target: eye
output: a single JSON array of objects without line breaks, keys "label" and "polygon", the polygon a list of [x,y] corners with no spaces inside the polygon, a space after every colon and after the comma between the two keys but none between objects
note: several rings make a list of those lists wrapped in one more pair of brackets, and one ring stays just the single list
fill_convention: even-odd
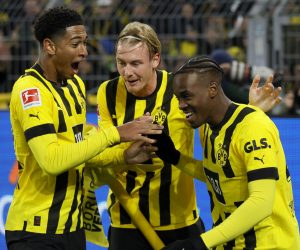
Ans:
[{"label": "eye", "polygon": [[120,62],[118,59],[117,64],[121,66],[125,66],[126,65],[125,62],[121,61]]},{"label": "eye", "polygon": [[141,63],[137,62],[133,62],[132,64],[133,66],[137,66]]}]

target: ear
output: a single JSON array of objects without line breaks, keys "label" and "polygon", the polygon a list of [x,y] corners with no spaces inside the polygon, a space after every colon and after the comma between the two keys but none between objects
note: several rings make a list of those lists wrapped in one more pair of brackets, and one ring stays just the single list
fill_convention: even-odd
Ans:
[{"label": "ear", "polygon": [[161,54],[157,53],[152,57],[152,67],[153,69],[157,69],[157,68],[160,63],[160,55]]},{"label": "ear", "polygon": [[208,86],[208,94],[211,99],[215,98],[217,96],[219,89],[220,85],[217,82],[213,81],[214,82],[210,82]]},{"label": "ear", "polygon": [[43,47],[49,55],[55,55],[56,51],[56,47],[54,43],[51,39],[47,38],[45,39],[44,39],[43,43]]}]

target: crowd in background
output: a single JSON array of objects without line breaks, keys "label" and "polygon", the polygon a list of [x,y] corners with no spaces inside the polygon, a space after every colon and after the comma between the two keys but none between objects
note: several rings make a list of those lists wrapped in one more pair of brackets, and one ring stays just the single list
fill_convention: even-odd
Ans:
[{"label": "crowd in background", "polygon": [[[300,14],[298,1],[259,0],[249,0],[245,1],[237,0],[193,0],[187,1],[179,0],[175,1],[167,0],[163,1],[155,0],[75,0],[1,0],[0,13],[0,92],[11,92],[13,83],[21,72],[30,67],[36,61],[38,53],[38,46],[34,41],[32,31],[32,24],[37,16],[43,9],[64,4],[79,11],[85,19],[88,28],[89,38],[88,48],[89,56],[87,61],[81,65],[80,74],[87,84],[87,89],[90,94],[94,94],[100,82],[117,74],[114,58],[114,46],[117,35],[128,22],[136,20],[150,24],[159,35],[162,43],[162,59],[160,67],[173,72],[187,58],[197,55],[208,55],[221,48],[227,51],[235,60],[247,63],[248,19],[256,15],[272,15],[278,5],[285,3],[282,14]],[[283,103],[273,111],[273,115],[300,115],[300,53],[284,69],[275,69],[283,72]],[[249,86],[249,82],[245,82],[243,87]]]}]

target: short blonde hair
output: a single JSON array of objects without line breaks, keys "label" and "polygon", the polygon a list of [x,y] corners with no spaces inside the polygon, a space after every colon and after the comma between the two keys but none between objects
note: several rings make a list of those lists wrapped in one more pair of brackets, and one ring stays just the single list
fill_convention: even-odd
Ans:
[{"label": "short blonde hair", "polygon": [[130,45],[134,45],[140,42],[145,42],[148,48],[150,56],[151,57],[157,53],[161,54],[161,43],[159,39],[157,34],[151,26],[147,24],[135,21],[127,24],[120,33],[116,44],[116,49],[120,41],[121,42],[125,42],[129,44]]}]

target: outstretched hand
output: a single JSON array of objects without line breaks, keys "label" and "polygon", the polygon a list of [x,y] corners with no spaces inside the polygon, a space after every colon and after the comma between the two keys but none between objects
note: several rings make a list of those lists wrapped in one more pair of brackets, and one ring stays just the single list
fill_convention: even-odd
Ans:
[{"label": "outstretched hand", "polygon": [[151,116],[146,114],[146,115],[134,120],[135,121],[128,122],[122,125],[117,127],[118,131],[120,135],[120,141],[122,142],[135,141],[140,141],[140,140],[150,144],[155,142],[156,141],[146,136],[147,135],[149,135],[154,134],[154,135],[163,133],[162,132],[163,126],[157,124],[153,124],[152,122],[152,118]]},{"label": "outstretched hand", "polygon": [[273,76],[271,75],[266,79],[265,84],[261,87],[258,86],[260,81],[260,76],[256,75],[253,80],[250,88],[249,97],[249,104],[256,106],[263,110],[265,112],[267,112],[273,108],[278,104],[281,102],[281,98],[279,95],[281,92],[281,87],[279,87],[275,88],[272,82],[273,80]]},{"label": "outstretched hand", "polygon": [[146,162],[151,159],[157,156],[154,153],[157,149],[158,148],[150,144],[148,144],[142,141],[138,141],[133,143],[124,151],[124,158],[126,163],[129,164],[138,164]]}]

